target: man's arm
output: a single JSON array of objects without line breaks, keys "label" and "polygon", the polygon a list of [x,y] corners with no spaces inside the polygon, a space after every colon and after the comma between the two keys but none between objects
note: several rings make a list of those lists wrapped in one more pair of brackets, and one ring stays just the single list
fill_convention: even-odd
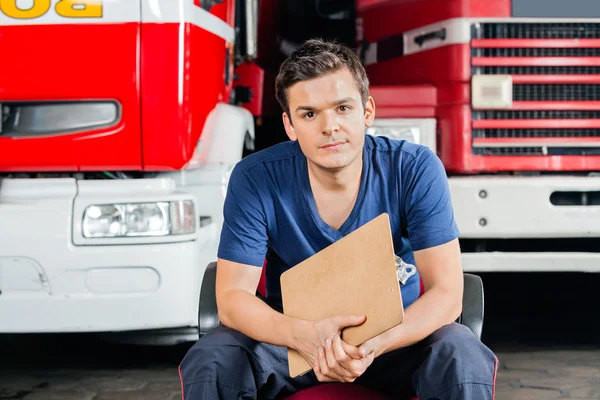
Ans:
[{"label": "man's arm", "polygon": [[[216,285],[216,293],[219,318],[223,324],[246,335],[258,341],[295,349],[313,366],[317,356],[319,347],[324,345],[326,339],[340,333],[343,327],[361,325],[364,321],[364,317],[341,316],[314,322],[293,318],[277,312],[255,295],[263,268],[250,265],[242,264],[218,258]],[[339,376],[339,381],[350,376]]]},{"label": "man's arm", "polygon": [[425,338],[441,327],[455,321],[462,311],[463,281],[463,275],[458,240],[454,239],[448,243],[414,252],[415,261],[423,282],[425,293],[406,310],[403,323],[385,332],[362,345],[360,350],[363,355],[371,351],[375,352],[375,357],[393,350],[411,345]]},{"label": "man's arm", "polygon": [[265,211],[268,205],[263,204],[264,199],[259,196],[261,184],[252,176],[246,173],[247,168],[242,161],[233,169],[224,206],[224,220],[217,260],[216,294],[219,318],[224,325],[236,330],[258,341],[294,348],[293,337],[299,336],[303,333],[295,334],[295,329],[304,330],[306,323],[295,321],[275,311],[255,295],[262,272],[262,264],[267,253],[268,233],[268,217]]},{"label": "man's arm", "polygon": [[262,268],[238,263],[221,259],[218,259],[216,286],[216,294],[219,318],[224,325],[236,330],[258,341],[294,348],[296,344],[294,338],[301,335],[300,331],[307,329],[308,322],[286,316],[276,311],[255,295],[261,275]]},{"label": "man's arm", "polygon": [[361,352],[372,350],[379,354],[413,344],[425,338],[443,326],[452,323],[460,314],[462,309],[463,277],[460,249],[458,241],[459,231],[455,221],[446,171],[440,159],[430,149],[422,148],[414,154],[413,161],[402,168],[402,180],[406,184],[400,213],[406,224],[408,235],[413,251],[416,266],[424,285],[425,293],[405,311],[405,322],[381,335],[370,343],[366,343]]}]

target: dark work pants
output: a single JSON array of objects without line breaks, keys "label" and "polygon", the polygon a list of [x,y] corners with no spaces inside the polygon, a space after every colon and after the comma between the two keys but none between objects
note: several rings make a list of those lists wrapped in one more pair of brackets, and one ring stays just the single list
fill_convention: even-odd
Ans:
[{"label": "dark work pants", "polygon": [[[417,395],[420,400],[434,399],[445,400],[493,400],[497,360],[496,356],[465,326],[453,323],[438,330],[424,340],[414,345],[387,353],[375,359],[363,375],[350,385],[362,385],[387,394],[397,400]],[[286,348],[258,342],[234,330],[221,326],[202,337],[187,353],[180,366],[184,400],[202,400],[269,399],[282,398],[300,389],[320,384],[312,371],[294,379],[289,378]]]}]

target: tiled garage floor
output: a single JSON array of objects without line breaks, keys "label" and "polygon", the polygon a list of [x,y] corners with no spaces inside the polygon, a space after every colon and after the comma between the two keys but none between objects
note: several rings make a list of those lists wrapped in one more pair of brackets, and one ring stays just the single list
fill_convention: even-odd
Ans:
[{"label": "tiled garage floor", "polygon": [[[71,347],[61,344],[60,351],[51,343],[39,343],[33,347],[14,346],[10,349],[2,346],[3,361],[20,357],[19,368],[11,368],[10,364],[3,362],[0,374],[0,399],[53,400],[172,400],[181,398],[177,367],[179,357],[185,349],[180,348],[170,355],[163,350],[150,348],[144,349],[91,342],[90,346],[99,346],[103,348],[88,352],[92,358],[87,359],[83,350],[85,345],[80,343]],[[496,400],[563,399],[600,399],[600,350],[580,349],[536,349],[514,348],[496,352],[500,361],[497,382]],[[101,358],[93,360],[101,354]]]}]

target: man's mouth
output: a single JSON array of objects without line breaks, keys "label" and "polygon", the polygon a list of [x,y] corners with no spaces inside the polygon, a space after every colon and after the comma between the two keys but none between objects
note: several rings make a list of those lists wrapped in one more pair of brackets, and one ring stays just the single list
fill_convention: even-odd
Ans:
[{"label": "man's mouth", "polygon": [[337,142],[329,143],[325,145],[324,145],[320,148],[327,150],[334,150],[342,146],[342,145],[346,143],[343,141],[339,141]]}]

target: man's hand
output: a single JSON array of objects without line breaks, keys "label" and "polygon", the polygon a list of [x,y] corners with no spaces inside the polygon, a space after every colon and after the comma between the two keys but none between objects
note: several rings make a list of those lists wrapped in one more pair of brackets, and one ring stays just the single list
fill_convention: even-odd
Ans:
[{"label": "man's hand", "polygon": [[345,327],[361,325],[366,320],[366,316],[339,316],[315,322],[310,322],[307,329],[304,329],[298,332],[295,338],[295,344],[294,348],[301,354],[310,365],[314,365],[318,357],[318,351],[319,347],[325,348],[326,340],[340,334]]},{"label": "man's hand", "polygon": [[373,361],[375,356],[375,351],[367,351],[368,347],[363,347],[359,348],[350,345],[341,340],[340,336],[336,334],[333,339],[327,339],[324,347],[320,345],[317,359],[313,365],[313,369],[317,378],[321,382],[352,382],[363,374]]}]

